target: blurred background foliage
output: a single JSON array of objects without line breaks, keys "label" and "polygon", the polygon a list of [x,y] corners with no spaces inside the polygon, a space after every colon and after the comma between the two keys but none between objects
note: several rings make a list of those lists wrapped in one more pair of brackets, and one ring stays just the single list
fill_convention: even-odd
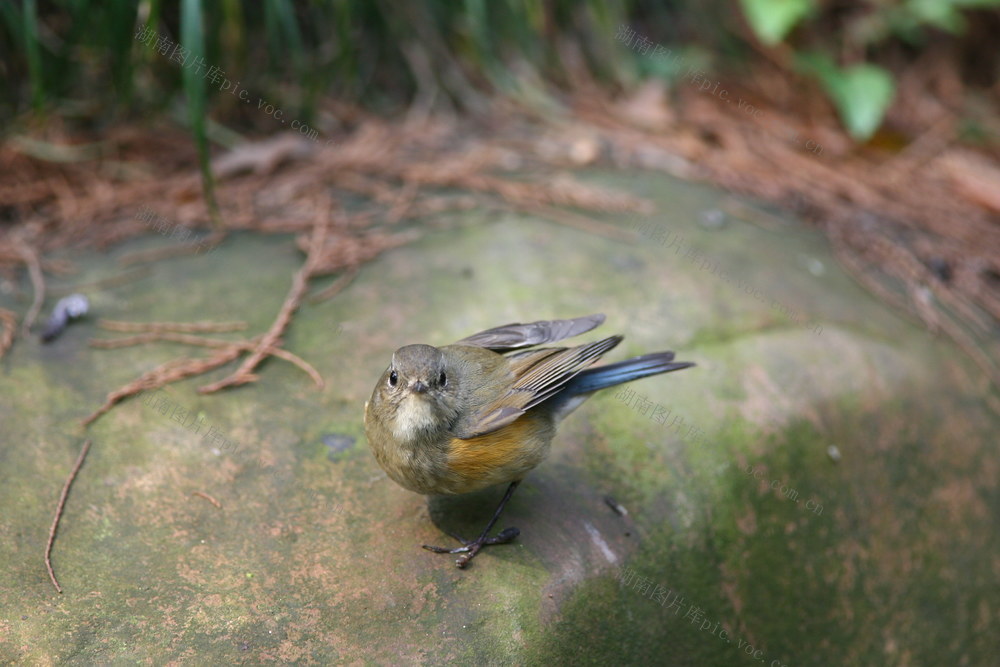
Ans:
[{"label": "blurred background foliage", "polygon": [[813,82],[835,108],[844,127],[856,141],[867,140],[877,131],[895,97],[898,74],[934,41],[948,40],[962,82],[986,88],[997,85],[1000,51],[994,43],[1000,30],[1000,0],[773,0],[709,1],[575,0],[425,0],[417,3],[380,0],[263,0],[259,2],[184,0],[5,0],[0,3],[0,66],[5,84],[0,95],[0,115],[10,131],[39,118],[50,121],[54,114],[80,128],[100,129],[128,118],[166,112],[186,120],[205,147],[205,135],[220,122],[239,128],[267,129],[256,105],[261,101],[322,131],[329,129],[317,115],[317,100],[334,98],[386,112],[417,103],[472,112],[487,107],[490,93],[510,94],[537,105],[551,104],[560,87],[572,86],[580,70],[604,85],[628,87],[647,76],[680,76],[613,38],[626,24],[654,43],[684,54],[708,71],[739,75],[759,64],[781,68],[790,77]]}]

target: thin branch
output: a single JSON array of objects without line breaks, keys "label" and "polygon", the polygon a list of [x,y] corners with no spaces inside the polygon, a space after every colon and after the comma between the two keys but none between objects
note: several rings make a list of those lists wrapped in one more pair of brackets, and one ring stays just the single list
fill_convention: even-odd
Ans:
[{"label": "thin branch", "polygon": [[65,503],[70,487],[83,463],[91,444],[91,440],[89,439],[84,442],[82,449],[72,470],[63,487],[52,524],[50,530],[45,552],[45,563],[51,580],[57,591],[61,594],[62,590],[56,578],[51,563],[51,552],[58,525],[62,514]]}]

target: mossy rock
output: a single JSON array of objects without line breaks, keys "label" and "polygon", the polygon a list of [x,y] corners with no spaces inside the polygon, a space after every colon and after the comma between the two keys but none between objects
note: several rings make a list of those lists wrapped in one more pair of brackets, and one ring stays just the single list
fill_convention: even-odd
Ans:
[{"label": "mossy rock", "polygon": [[[189,349],[170,343],[106,351],[87,347],[98,317],[139,320],[248,320],[255,335],[275,316],[302,257],[287,238],[236,235],[214,254],[159,261],[145,280],[88,292],[94,312],[50,346],[22,340],[0,364],[0,504],[7,509],[0,533],[0,662],[28,664],[222,664],[267,662],[618,664],[991,664],[999,653],[1000,565],[997,416],[991,412],[974,366],[952,346],[890,311],[843,275],[820,233],[769,213],[767,227],[731,217],[720,227],[718,210],[727,194],[655,175],[589,172],[580,177],[628,189],[657,202],[658,215],[607,221],[636,233],[632,242],[602,237],[540,219],[470,214],[366,265],[350,288],[329,303],[303,305],[286,336],[285,346],[314,364],[328,383],[323,392],[285,361],[267,361],[254,385],[203,397],[195,389],[230,372],[233,366],[167,388],[168,412],[130,398],[84,432],[79,423],[114,389]],[[669,348],[698,367],[634,383],[632,404],[606,390],[566,420],[547,460],[520,486],[500,523],[522,529],[516,543],[487,549],[464,571],[418,545],[449,542],[443,530],[473,534],[489,516],[503,489],[428,501],[389,482],[368,451],[362,428],[362,405],[396,346],[416,342],[442,344],[501,323],[607,313],[607,323],[592,335],[625,334],[607,360]],[[52,558],[65,593],[53,591],[42,557],[55,502],[85,436],[95,443],[68,499]],[[115,274],[118,255],[164,242],[151,236],[98,256],[73,253],[81,284]],[[0,304],[24,312],[25,303],[3,295]],[[181,422],[201,419],[201,433]],[[218,509],[195,492],[218,498]]]}]

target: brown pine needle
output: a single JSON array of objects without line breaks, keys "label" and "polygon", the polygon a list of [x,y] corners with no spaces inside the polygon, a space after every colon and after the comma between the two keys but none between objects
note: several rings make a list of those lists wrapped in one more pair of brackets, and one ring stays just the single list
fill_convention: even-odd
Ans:
[{"label": "brown pine needle", "polygon": [[92,347],[106,349],[112,349],[159,341],[174,342],[197,346],[221,348],[236,344],[247,343],[249,341],[230,341],[165,331],[154,331],[121,338],[109,339],[91,339],[88,344]]},{"label": "brown pine needle", "polygon": [[[133,336],[116,339],[92,339],[89,343],[92,347],[106,349],[113,349],[151,342],[167,341],[207,347],[222,348],[237,346],[243,351],[254,350],[257,346],[257,339],[246,341],[228,341],[168,332],[148,332]],[[318,371],[304,360],[292,353],[277,347],[267,348],[266,353],[280,358],[297,366],[309,375],[320,389],[325,388],[325,383]]]},{"label": "brown pine needle", "polygon": [[199,388],[198,392],[204,394],[211,393],[227,387],[240,385],[255,381],[258,377],[252,372],[269,352],[278,356],[274,351],[278,346],[280,338],[298,307],[308,287],[309,280],[320,260],[331,216],[329,208],[321,213],[314,227],[306,261],[293,278],[293,283],[272,326],[262,337],[256,347],[244,361],[236,372],[222,380]]},{"label": "brown pine needle", "polygon": [[310,303],[316,304],[329,299],[339,293],[349,285],[358,274],[360,268],[355,266],[349,268],[346,273],[339,277],[328,287],[312,295],[309,299]]},{"label": "brown pine needle", "polygon": [[218,333],[245,330],[248,324],[242,321],[224,322],[212,322],[208,321],[187,323],[181,322],[133,322],[102,319],[98,322],[99,326],[107,330],[121,332],[167,332],[188,333],[211,332]]},{"label": "brown pine needle", "polygon": [[237,343],[220,350],[210,357],[198,359],[183,358],[170,361],[149,371],[127,385],[109,394],[104,404],[82,422],[85,427],[107,412],[116,404],[123,399],[146,390],[157,389],[167,384],[212,370],[229,362],[238,357],[245,349],[244,345]]},{"label": "brown pine needle", "polygon": [[45,562],[49,576],[57,591],[61,594],[62,590],[56,578],[51,562],[51,552],[58,525],[62,514],[65,503],[70,487],[83,463],[91,444],[91,440],[89,439],[84,442],[82,449],[72,470],[63,487],[50,530],[45,552]]},{"label": "brown pine needle", "polygon": [[3,330],[0,334],[0,360],[4,355],[11,346],[13,342],[15,334],[17,317],[15,312],[5,309],[0,308],[0,322],[3,326]]},{"label": "brown pine needle", "polygon": [[285,360],[297,366],[311,377],[320,390],[325,389],[325,382],[319,372],[307,362],[293,353],[278,347],[272,347],[265,350],[266,354],[269,354]]},{"label": "brown pine needle", "polygon": [[203,492],[199,491],[195,491],[190,495],[200,497],[205,499],[216,507],[221,510],[222,506],[220,502],[213,497]]}]

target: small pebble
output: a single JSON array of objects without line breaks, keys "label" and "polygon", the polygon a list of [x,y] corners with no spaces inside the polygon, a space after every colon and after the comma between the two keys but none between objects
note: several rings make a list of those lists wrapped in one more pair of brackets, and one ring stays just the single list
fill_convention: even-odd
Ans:
[{"label": "small pebble", "polygon": [[604,498],[605,503],[617,514],[620,516],[628,516],[628,511],[621,505],[611,496],[607,494]]},{"label": "small pebble", "polygon": [[322,435],[322,441],[330,450],[329,454],[336,454],[350,448],[355,442],[355,438],[349,435],[341,434],[331,434]]},{"label": "small pebble", "polygon": [[41,335],[41,341],[50,342],[62,334],[71,319],[79,318],[87,313],[89,309],[88,299],[83,294],[72,294],[58,301]]}]

